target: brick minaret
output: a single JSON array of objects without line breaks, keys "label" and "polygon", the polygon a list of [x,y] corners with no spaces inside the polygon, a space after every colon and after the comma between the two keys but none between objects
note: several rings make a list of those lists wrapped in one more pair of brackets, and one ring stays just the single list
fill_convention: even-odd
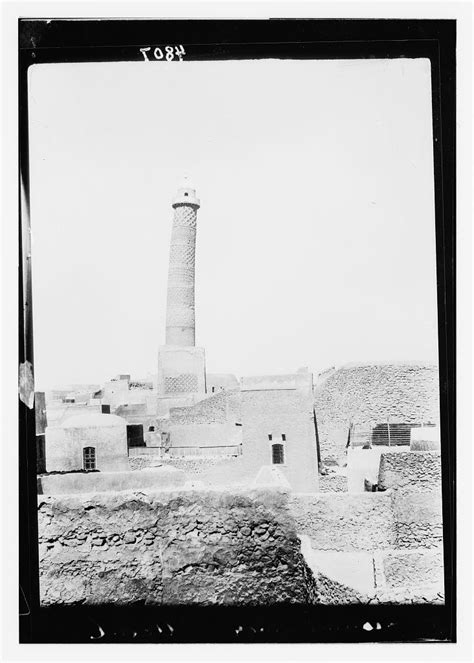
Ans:
[{"label": "brick minaret", "polygon": [[205,359],[204,349],[195,346],[195,259],[197,211],[200,207],[200,202],[196,195],[196,190],[185,183],[178,191],[173,201],[174,214],[170,250],[167,298],[166,327],[166,343],[159,348],[157,389],[158,393],[158,413],[165,416],[171,407],[191,405],[206,394]]},{"label": "brick minaret", "polygon": [[197,211],[201,205],[195,190],[185,185],[179,189],[173,201],[174,215],[170,249],[167,298],[166,337],[166,345],[181,346],[195,346],[195,262],[196,228]]}]

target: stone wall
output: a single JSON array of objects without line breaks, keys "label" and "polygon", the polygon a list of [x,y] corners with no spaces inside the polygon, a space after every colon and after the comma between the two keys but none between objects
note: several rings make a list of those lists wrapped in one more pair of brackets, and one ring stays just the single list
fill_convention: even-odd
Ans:
[{"label": "stone wall", "polygon": [[216,453],[226,454],[226,447],[233,447],[242,443],[242,427],[235,425],[241,423],[241,411],[240,392],[222,392],[204,399],[191,407],[181,407],[171,408],[168,427],[170,434],[171,447],[176,448],[182,447],[184,451],[189,447],[212,447],[216,449]]},{"label": "stone wall", "polygon": [[140,472],[127,471],[115,472],[94,472],[58,474],[54,474],[38,477],[37,483],[39,495],[69,494],[135,490],[148,488],[160,489],[183,486],[185,482],[185,473],[173,467],[162,466],[144,469]]},{"label": "stone wall", "polygon": [[390,488],[408,488],[419,491],[441,490],[441,471],[440,452],[432,451],[423,452],[419,451],[406,452],[386,453],[381,454],[378,482],[378,490],[386,490]]},{"label": "stone wall", "polygon": [[439,422],[439,376],[437,367],[420,363],[349,365],[336,370],[325,372],[314,386],[314,396],[322,461],[339,461],[344,452],[350,424],[369,427],[388,422],[414,424]]},{"label": "stone wall", "polygon": [[214,454],[227,454],[237,446],[241,446],[241,427],[236,427],[233,422],[221,424],[204,424],[170,425],[170,449],[176,451],[170,451],[175,455],[179,453],[184,455],[188,454],[199,453],[199,449],[214,449]]},{"label": "stone wall", "polygon": [[443,542],[442,500],[440,491],[419,492],[415,491],[392,491],[392,503],[396,532],[396,548],[400,549],[407,548],[438,548],[442,546]]},{"label": "stone wall", "polygon": [[323,493],[334,492],[347,492],[348,488],[348,481],[347,476],[335,474],[330,474],[326,475],[319,475],[319,492]]},{"label": "stone wall", "polygon": [[305,558],[316,579],[316,602],[324,604],[391,603],[407,604],[414,603],[442,604],[444,600],[444,569],[443,565],[441,499],[433,493],[398,490],[390,490],[383,493],[293,495],[290,500],[291,509],[296,521],[296,528],[302,539]]},{"label": "stone wall", "polygon": [[309,536],[313,549],[351,552],[356,551],[371,551],[391,548],[395,544],[396,536],[391,497],[390,493],[365,493],[353,494],[347,493],[313,494],[293,494],[290,499],[290,507],[296,522],[297,532]]},{"label": "stone wall", "polygon": [[138,470],[148,467],[154,467],[158,465],[173,467],[184,471],[190,481],[198,480],[208,487],[249,486],[257,475],[259,469],[254,468],[246,462],[242,456],[222,457],[223,458],[213,457],[160,458],[146,455],[129,458],[131,470]]},{"label": "stone wall", "polygon": [[38,504],[41,603],[47,605],[106,603],[124,605],[142,602],[149,604],[233,604],[310,603],[315,595],[314,579],[301,554],[300,545],[288,507],[288,497],[280,491],[262,489],[250,491],[170,491],[110,494],[83,497],[75,496],[40,496]]},{"label": "stone wall", "polygon": [[224,424],[227,420],[227,405],[228,395],[224,392],[209,397],[197,403],[192,407],[175,407],[170,410],[170,422],[175,425],[204,424]]},{"label": "stone wall", "polygon": [[441,461],[440,452],[432,451],[410,451],[412,452],[385,453],[381,454],[378,484],[379,491],[387,490],[391,493],[396,525],[397,548],[441,548],[443,540],[441,474]]}]

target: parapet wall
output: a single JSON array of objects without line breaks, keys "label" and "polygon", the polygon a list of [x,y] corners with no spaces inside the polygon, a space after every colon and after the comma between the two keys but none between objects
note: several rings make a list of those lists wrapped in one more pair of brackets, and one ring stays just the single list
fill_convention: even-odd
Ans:
[{"label": "parapet wall", "polygon": [[441,474],[441,463],[440,452],[432,451],[413,451],[409,452],[387,453],[381,454],[378,483],[379,490],[391,492],[396,526],[396,539],[398,548],[432,548],[441,547],[443,540]]},{"label": "parapet wall", "polygon": [[297,532],[309,536],[314,550],[354,552],[359,551],[371,551],[390,548],[395,545],[395,526],[390,493],[361,493],[357,494],[343,493],[322,494],[312,493],[291,495],[290,508],[296,522]]},{"label": "parapet wall", "polygon": [[[80,495],[56,495],[39,498],[39,526],[41,594],[42,604],[112,603],[125,605],[144,601],[151,604],[268,604],[281,602],[338,604],[343,603],[440,603],[444,602],[441,494],[439,480],[440,456],[432,452],[384,453],[387,491],[371,493],[292,493],[266,488],[178,489]],[[172,471],[171,463],[206,485],[212,476],[228,485],[248,472],[243,456],[227,460],[174,459],[156,471]],[[425,474],[432,478],[429,482],[418,482]],[[405,474],[411,475],[408,484],[400,479]],[[128,473],[146,476],[147,471]]]},{"label": "parapet wall", "polygon": [[170,491],[110,494],[91,496],[49,496],[39,498],[40,587],[42,604],[131,604],[143,601],[147,604],[233,604],[310,603],[314,596],[314,579],[301,554],[300,545],[288,507],[287,495],[278,491],[264,489],[251,491]]},{"label": "parapet wall", "polygon": [[442,503],[441,492],[437,491],[422,492],[412,491],[392,491],[392,504],[395,527],[396,542],[394,546],[398,549],[415,548],[441,548],[443,543]]},{"label": "parapet wall", "polygon": [[385,603],[444,603],[443,537],[441,499],[440,491],[425,492],[391,488],[385,492],[373,493],[293,494],[290,499],[291,510],[296,520],[296,529],[303,539],[305,557],[316,579],[316,602],[324,604]]},{"label": "parapet wall", "polygon": [[411,451],[413,452],[383,453],[380,459],[378,486],[379,490],[406,488],[417,491],[441,491],[441,471],[440,452],[432,451]]},{"label": "parapet wall", "polygon": [[183,486],[185,482],[185,473],[171,466],[164,466],[160,467],[149,467],[140,472],[127,471],[117,472],[80,472],[60,474],[52,474],[39,477],[37,481],[38,495],[50,495],[84,493],[104,493],[112,491],[125,491],[143,489],[160,489]]},{"label": "parapet wall", "polygon": [[243,456],[204,457],[162,458],[142,455],[128,459],[132,470],[140,470],[146,467],[154,467],[159,464],[168,467],[173,467],[184,471],[189,481],[199,480],[205,487],[241,487],[251,485],[259,470],[248,464]]},{"label": "parapet wall", "polygon": [[439,423],[439,376],[437,366],[418,363],[397,364],[349,365],[334,371],[326,372],[314,386],[314,397],[322,461],[338,461],[343,454],[348,437],[349,427],[351,423],[370,428],[385,422],[410,424]]},{"label": "parapet wall", "polygon": [[209,424],[224,424],[227,420],[227,405],[228,395],[224,392],[208,397],[191,407],[173,407],[170,411],[170,423],[174,425]]},{"label": "parapet wall", "polygon": [[343,475],[331,474],[326,475],[319,475],[319,492],[323,493],[342,492],[347,492],[348,488],[348,481],[347,476]]},{"label": "parapet wall", "polygon": [[231,452],[225,448],[240,445],[242,441],[242,431],[240,426],[235,425],[241,421],[240,406],[240,392],[222,392],[209,397],[197,403],[191,407],[181,407],[171,408],[168,426],[172,448],[181,448],[185,454],[187,448],[215,448],[216,452],[223,454]]}]

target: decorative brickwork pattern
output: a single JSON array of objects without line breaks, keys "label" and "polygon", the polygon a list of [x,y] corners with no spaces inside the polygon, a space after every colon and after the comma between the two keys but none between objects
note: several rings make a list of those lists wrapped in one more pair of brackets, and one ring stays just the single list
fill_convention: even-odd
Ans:
[{"label": "decorative brickwork pattern", "polygon": [[198,383],[197,376],[193,374],[183,374],[177,377],[165,377],[165,393],[195,393],[198,388]]},{"label": "decorative brickwork pattern", "polygon": [[[168,280],[166,334],[166,345],[194,346],[195,342],[195,264],[196,224],[197,208],[191,205],[180,205],[175,207],[170,249]],[[174,391],[189,391],[178,389]]]}]

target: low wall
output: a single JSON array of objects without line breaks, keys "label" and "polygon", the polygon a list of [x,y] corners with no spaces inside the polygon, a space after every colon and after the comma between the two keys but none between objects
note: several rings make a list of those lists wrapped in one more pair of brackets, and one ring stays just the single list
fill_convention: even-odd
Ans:
[{"label": "low wall", "polygon": [[438,550],[414,549],[409,551],[393,550],[386,550],[367,552],[315,551],[311,546],[307,536],[301,536],[303,553],[316,581],[315,602],[326,605],[369,604],[444,604],[444,577],[442,552]]},{"label": "low wall", "polygon": [[48,496],[39,498],[38,508],[41,603],[47,605],[111,603],[124,605],[142,602],[149,604],[236,604],[309,603],[314,600],[315,586],[314,579],[301,554],[300,545],[288,507],[288,496],[280,491],[260,489],[245,491],[229,491],[217,490],[106,494],[85,498],[76,496]]},{"label": "low wall", "polygon": [[441,493],[437,491],[423,492],[394,490],[392,494],[392,505],[395,523],[396,537],[395,547],[399,549],[408,548],[434,548],[441,547],[443,542],[442,503]]},{"label": "low wall", "polygon": [[306,494],[293,494],[290,499],[290,507],[296,522],[297,532],[308,536],[314,550],[365,551],[379,550],[392,547],[395,543],[396,533],[390,494],[376,493],[363,493],[357,494],[343,493],[321,494],[310,493]]},{"label": "low wall", "polygon": [[426,491],[441,490],[441,464],[440,453],[435,451],[408,451],[394,453],[390,452],[381,454],[378,481],[378,490],[405,488],[418,491]]},{"label": "low wall", "polygon": [[[194,424],[195,423],[179,424],[170,423],[171,447],[189,447],[186,453],[192,453],[192,447],[222,447],[229,438],[229,425],[225,421],[224,423]],[[233,429],[236,426],[232,425]]]},{"label": "low wall", "polygon": [[256,477],[260,469],[252,466],[243,456],[205,457],[161,458],[150,455],[139,455],[129,458],[129,463],[132,470],[155,466],[159,463],[163,466],[175,467],[184,471],[189,480],[197,479],[207,487],[238,487],[249,486]]},{"label": "low wall", "polygon": [[348,488],[348,480],[347,476],[332,474],[327,475],[319,475],[319,491],[323,493],[334,492],[347,492]]},{"label": "low wall", "polygon": [[168,452],[162,455],[165,458],[175,458],[200,457],[204,458],[223,457],[242,455],[242,444],[219,444],[221,445],[197,446],[171,446]]},{"label": "low wall", "polygon": [[174,407],[170,410],[170,423],[175,426],[224,424],[227,422],[227,406],[228,394],[224,392],[210,396],[195,404],[192,408]]},{"label": "low wall", "polygon": [[144,447],[131,447],[128,451],[129,459],[136,456],[150,456],[155,458],[160,458],[162,454],[161,446],[148,446]]},{"label": "low wall", "polygon": [[384,577],[384,583],[380,583],[382,589],[388,592],[396,590],[411,594],[424,590],[432,595],[438,592],[442,594],[444,590],[443,553],[440,549],[433,550],[416,549],[408,551],[387,551],[375,558],[375,567],[380,577]]},{"label": "low wall", "polygon": [[185,473],[175,468],[163,466],[155,468],[144,469],[139,472],[130,471],[118,472],[101,472],[54,474],[38,477],[37,483],[39,495],[49,495],[83,493],[91,493],[134,490],[144,488],[153,488],[158,489],[178,487],[184,485],[186,478]]},{"label": "low wall", "polygon": [[220,471],[223,475],[223,482],[228,474],[233,474],[233,471],[240,463],[233,463],[238,459],[232,456],[220,457],[180,457],[171,458],[168,456],[164,457],[148,454],[136,454],[129,458],[129,463],[132,470],[140,470],[147,467],[154,467],[159,466],[176,468],[185,472],[187,477],[191,479],[198,477],[200,478],[215,475],[217,480]]}]

